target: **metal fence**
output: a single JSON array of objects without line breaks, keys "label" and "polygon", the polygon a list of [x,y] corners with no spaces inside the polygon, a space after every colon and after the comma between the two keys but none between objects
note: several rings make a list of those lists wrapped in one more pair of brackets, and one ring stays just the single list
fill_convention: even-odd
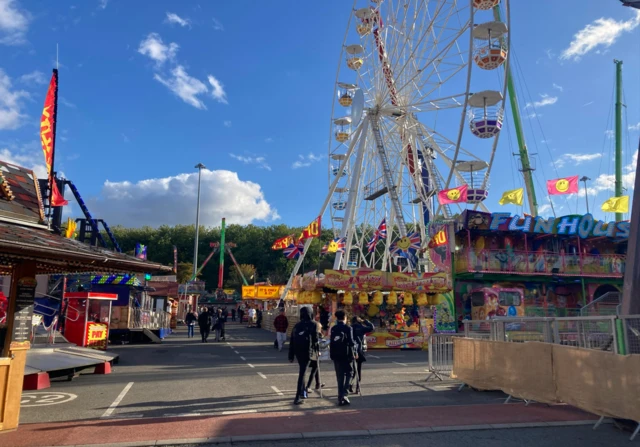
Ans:
[{"label": "metal fence", "polygon": [[469,320],[463,321],[465,337],[488,339],[494,341],[517,342],[527,342],[534,341],[566,345],[589,349],[595,349],[619,353],[616,326],[616,316],[595,316],[593,317],[540,318],[521,317],[517,318],[500,318],[478,321]]},{"label": "metal fence", "polygon": [[621,324],[621,330],[625,348],[625,354],[640,354],[640,315],[634,315],[632,316],[623,316],[619,317]]},{"label": "metal fence", "polygon": [[163,311],[157,311],[143,310],[139,308],[133,308],[131,314],[129,322],[129,329],[154,329],[169,328],[170,326],[171,314]]},{"label": "metal fence", "polygon": [[453,369],[453,337],[462,337],[462,334],[436,334],[429,335],[428,344],[428,370],[429,374],[426,380],[428,381],[434,377],[442,381],[446,377],[450,377]]}]

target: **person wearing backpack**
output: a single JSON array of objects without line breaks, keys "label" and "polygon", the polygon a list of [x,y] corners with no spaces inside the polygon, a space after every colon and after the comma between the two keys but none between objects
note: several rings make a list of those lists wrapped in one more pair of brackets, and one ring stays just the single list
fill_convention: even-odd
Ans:
[{"label": "person wearing backpack", "polygon": [[357,359],[356,360],[356,370],[349,387],[349,392],[354,393],[354,381],[355,383],[355,394],[360,393],[360,384],[362,380],[362,363],[366,361],[365,354],[367,349],[366,334],[373,332],[375,328],[373,324],[367,320],[363,320],[361,317],[354,316],[352,319],[352,329],[354,340],[356,344]]},{"label": "person wearing backpack", "polygon": [[189,339],[194,337],[194,330],[197,319],[197,318],[193,311],[191,310],[190,309],[185,318],[185,322],[187,326],[188,331],[187,335]]},{"label": "person wearing backpack", "polygon": [[216,342],[219,342],[224,329],[224,321],[222,313],[222,309],[218,308],[217,310],[217,314],[212,317],[212,328],[215,332],[216,338]]},{"label": "person wearing backpack", "polygon": [[209,335],[209,330],[211,322],[211,317],[207,309],[208,308],[203,308],[201,312],[198,317],[198,323],[203,343],[206,343]]},{"label": "person wearing backpack", "polygon": [[293,328],[289,345],[289,361],[292,362],[297,359],[299,366],[299,371],[294,405],[301,405],[307,397],[305,377],[306,371],[311,360],[317,360],[319,348],[318,347],[317,326],[312,320],[308,308],[304,307],[300,311],[300,321]]},{"label": "person wearing backpack", "polygon": [[336,373],[338,390],[338,406],[351,405],[348,396],[348,387],[350,383],[352,374],[352,361],[357,358],[357,353],[355,349],[355,345],[352,328],[346,324],[346,315],[344,311],[339,310],[335,313],[336,321],[336,325],[331,328],[330,335],[330,358],[333,360]]}]

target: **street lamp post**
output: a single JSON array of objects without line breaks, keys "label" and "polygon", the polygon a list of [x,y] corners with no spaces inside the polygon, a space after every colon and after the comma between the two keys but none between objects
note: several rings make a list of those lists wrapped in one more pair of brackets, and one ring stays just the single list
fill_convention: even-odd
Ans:
[{"label": "street lamp post", "polygon": [[585,197],[586,203],[587,215],[589,212],[588,194],[588,190],[586,182],[592,179],[588,178],[590,177],[584,176],[578,180],[584,182],[585,188]]},{"label": "street lamp post", "polygon": [[194,254],[193,267],[193,279],[195,280],[196,275],[197,271],[197,266],[199,235],[199,223],[200,203],[201,181],[201,173],[202,169],[206,169],[205,165],[200,163],[194,167],[198,169],[198,179],[197,202],[196,216],[195,231]]}]

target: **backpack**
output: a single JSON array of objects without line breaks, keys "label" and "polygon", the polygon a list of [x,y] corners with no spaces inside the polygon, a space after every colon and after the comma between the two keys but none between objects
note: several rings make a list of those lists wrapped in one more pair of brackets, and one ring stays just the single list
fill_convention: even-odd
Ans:
[{"label": "backpack", "polygon": [[352,352],[347,339],[347,335],[346,331],[351,329],[347,326],[335,326],[331,328],[330,337],[330,358],[333,360],[350,360],[350,355]]},{"label": "backpack", "polygon": [[291,335],[295,355],[298,360],[312,359],[314,357],[315,351],[313,344],[313,332],[317,330],[315,324],[311,324],[310,322],[299,322],[294,328]]},{"label": "backpack", "polygon": [[212,318],[212,327],[213,329],[217,329],[219,326],[220,322],[220,318],[216,316],[215,316],[213,317]]}]

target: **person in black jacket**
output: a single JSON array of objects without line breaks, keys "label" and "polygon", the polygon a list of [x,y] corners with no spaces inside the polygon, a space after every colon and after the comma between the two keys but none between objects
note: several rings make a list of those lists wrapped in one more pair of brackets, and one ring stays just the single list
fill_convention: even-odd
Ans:
[{"label": "person in black jacket", "polygon": [[316,324],[312,320],[308,308],[304,307],[300,311],[300,321],[293,328],[289,345],[289,361],[292,362],[297,359],[299,366],[299,373],[294,404],[297,405],[304,403],[303,399],[307,398],[305,375],[310,362],[318,359],[319,350]]},{"label": "person in black jacket", "polygon": [[210,329],[211,321],[211,316],[206,308],[204,308],[198,317],[198,323],[203,343],[206,343],[208,338]]},{"label": "person in black jacket", "polygon": [[356,347],[357,356],[356,363],[356,374],[354,374],[348,390],[352,393],[354,392],[354,381],[356,386],[355,392],[357,395],[360,391],[360,384],[362,380],[362,363],[366,361],[365,355],[366,349],[366,334],[373,332],[375,328],[373,324],[367,320],[364,320],[359,317],[355,316],[352,319],[352,326],[351,326]]},{"label": "person in black jacket", "polygon": [[348,397],[348,388],[352,374],[352,363],[354,358],[358,359],[355,349],[355,344],[351,327],[346,324],[346,315],[344,311],[340,310],[335,313],[336,321],[336,325],[331,328],[330,335],[330,358],[333,360],[336,373],[338,390],[338,402],[339,406],[350,405]]},{"label": "person in black jacket", "polygon": [[188,332],[188,338],[193,338],[194,336],[194,329],[197,319],[197,318],[192,310],[191,311],[190,309],[185,318],[185,322],[187,326]]}]

